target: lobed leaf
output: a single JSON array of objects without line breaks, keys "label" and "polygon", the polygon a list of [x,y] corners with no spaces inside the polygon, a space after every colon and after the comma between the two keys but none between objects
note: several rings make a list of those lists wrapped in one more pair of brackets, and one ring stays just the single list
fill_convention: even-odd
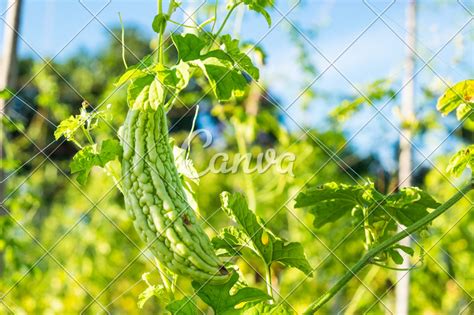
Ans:
[{"label": "lobed leaf", "polygon": [[162,285],[149,285],[143,292],[139,294],[137,304],[138,308],[142,309],[144,305],[147,301],[153,297],[157,297],[162,299],[166,302],[170,301],[169,300],[167,293],[165,289]]},{"label": "lobed leaf", "polygon": [[258,79],[259,75],[258,69],[253,65],[251,59],[245,54],[240,51],[238,40],[234,40],[228,35],[222,36],[223,49],[215,49],[208,52],[204,52],[205,48],[210,45],[209,38],[188,33],[184,35],[176,35],[171,37],[178,51],[178,58],[181,63],[200,69],[208,80],[212,90],[219,101],[227,101],[233,98],[238,98],[243,96],[248,83],[244,73],[247,73],[255,79]]},{"label": "lobed leaf", "polygon": [[433,209],[441,205],[433,199],[429,194],[416,187],[407,187],[400,190],[400,191],[387,197],[386,206],[388,209],[392,210],[395,217],[399,223],[408,226],[412,224],[425,216],[429,213],[426,209]]},{"label": "lobed leaf", "polygon": [[63,135],[68,141],[74,139],[74,135],[81,127],[84,123],[84,120],[78,115],[74,115],[76,116],[71,116],[64,120],[60,122],[60,123],[57,128],[54,132],[54,136],[56,140],[60,139]]},{"label": "lobed leaf", "polygon": [[304,192],[300,193],[297,197],[295,206],[296,208],[309,207],[310,211],[314,216],[314,220],[313,224],[317,229],[325,225],[325,224],[337,221],[345,215],[351,214],[353,209],[358,206],[368,206],[371,202],[371,200],[365,200],[368,194],[364,195],[364,192],[370,190],[373,195],[375,190],[372,184],[363,186],[341,184],[339,183],[331,182],[323,185],[311,188]]},{"label": "lobed leaf", "polygon": [[223,314],[228,314],[231,312],[235,311],[235,307],[239,304],[247,302],[254,302],[271,300],[271,297],[264,292],[258,289],[249,287],[244,287],[237,290],[234,294],[230,294],[230,290],[234,287],[239,278],[238,274],[234,272],[228,282],[220,285],[202,284],[193,280],[192,285],[195,290],[197,295],[208,305],[213,309],[216,315]]},{"label": "lobed leaf", "polygon": [[472,110],[474,105],[474,80],[466,80],[457,83],[453,86],[448,89],[439,99],[437,104],[437,108],[443,115],[447,115],[454,110],[457,110],[457,116],[458,120],[460,120],[467,116],[472,114]]},{"label": "lobed leaf", "polygon": [[203,39],[203,38],[191,33],[186,33],[188,34],[172,35],[172,40],[178,52],[178,59],[184,61],[184,62],[194,60],[201,59],[201,53],[202,49],[208,45],[207,41]]},{"label": "lobed leaf", "polygon": [[131,80],[137,79],[137,78],[145,76],[149,74],[148,70],[152,65],[153,67],[153,56],[151,55],[147,55],[141,60],[136,64],[127,68],[127,69],[119,78],[115,83],[114,85],[116,86],[120,86]]},{"label": "lobed leaf", "polygon": [[[333,222],[345,216],[351,217],[355,225],[364,229],[364,242],[367,248],[386,240],[391,234],[396,232],[398,223],[407,226],[413,224],[429,214],[429,209],[437,208],[439,204],[430,195],[416,187],[403,188],[398,192],[385,196],[377,191],[371,182],[363,186],[328,183],[317,187],[311,187],[297,196],[295,207],[308,207],[310,212],[314,215],[314,227],[319,228],[328,223]],[[384,261],[389,257],[397,264],[404,262],[398,250],[399,249],[413,256],[413,249],[400,245],[396,245],[377,256],[378,261]]]},{"label": "lobed leaf", "polygon": [[262,302],[260,303],[246,306],[240,313],[240,314],[245,315],[292,315],[296,314],[295,312],[285,305],[280,303],[281,304],[277,304],[271,305],[267,303]]},{"label": "lobed leaf", "polygon": [[91,170],[94,166],[98,166],[103,167],[109,162],[116,158],[120,158],[122,154],[122,148],[120,145],[119,141],[112,139],[104,140],[98,153],[94,145],[90,145],[85,147],[75,154],[70,164],[71,173],[73,174],[78,173],[77,181],[82,185],[85,185],[89,174]]},{"label": "lobed leaf", "polygon": [[211,57],[204,60],[195,62],[194,64],[201,68],[206,76],[215,95],[219,101],[227,101],[233,98],[243,97],[247,86],[247,82],[244,76],[233,68],[233,66],[226,63],[221,59]]},{"label": "lobed leaf", "polygon": [[128,98],[129,107],[134,110],[142,110],[151,109],[155,110],[163,103],[164,99],[164,91],[162,86],[159,80],[158,81],[154,75],[146,75],[146,76],[138,78],[132,81],[128,88],[127,98]]},{"label": "lobed leaf", "polygon": [[453,176],[458,177],[461,175],[466,168],[470,168],[472,172],[474,161],[474,144],[460,150],[452,156],[450,160],[447,168],[447,172],[451,173]]},{"label": "lobed leaf", "polygon": [[230,35],[224,35],[220,38],[224,45],[226,53],[230,56],[233,62],[243,71],[249,74],[254,80],[259,80],[259,70],[253,63],[250,57],[246,54],[242,52],[239,47],[239,39],[232,39]]},{"label": "lobed leaf", "polygon": [[193,315],[200,314],[201,312],[197,307],[195,303],[192,299],[191,297],[186,297],[180,300],[176,300],[167,305],[166,308],[172,315]]},{"label": "lobed leaf", "polygon": [[313,272],[305,256],[303,248],[300,243],[294,242],[289,242],[273,234],[269,229],[265,227],[265,222],[254,214],[248,207],[247,203],[243,195],[237,193],[232,195],[227,192],[223,192],[220,197],[223,209],[231,218],[239,224],[239,228],[235,228],[238,232],[234,230],[225,230],[229,239],[223,237],[221,244],[229,241],[234,252],[239,247],[248,247],[264,260],[267,265],[271,265],[274,262],[278,262],[287,267],[294,267],[309,275]]},{"label": "lobed leaf", "polygon": [[247,5],[249,9],[259,13],[259,14],[263,15],[266,20],[268,24],[268,26],[271,26],[272,21],[270,15],[266,9],[268,7],[274,6],[273,5],[274,1],[272,0],[243,0],[243,2]]}]

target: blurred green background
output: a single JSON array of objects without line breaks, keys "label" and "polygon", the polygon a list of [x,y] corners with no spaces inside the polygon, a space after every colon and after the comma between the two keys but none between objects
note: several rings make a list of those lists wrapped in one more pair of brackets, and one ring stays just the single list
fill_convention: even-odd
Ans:
[{"label": "blurred green background", "polygon": [[[125,211],[122,196],[102,170],[94,169],[86,187],[81,187],[70,173],[68,165],[77,148],[63,140],[55,141],[53,134],[58,122],[77,112],[84,99],[96,106],[111,104],[113,116],[109,124],[101,124],[98,133],[103,138],[114,136],[122,123],[127,109],[124,89],[117,90],[113,83],[123,70],[119,27],[115,22],[101,38],[101,46],[93,48],[89,42],[83,50],[78,46],[60,58],[50,59],[23,52],[18,63],[18,79],[13,91],[20,91],[18,96],[7,102],[2,126],[6,156],[1,165],[6,174],[4,206],[10,215],[0,217],[0,249],[3,253],[0,283],[0,313],[31,314],[57,314],[94,313],[131,314],[139,313],[156,314],[163,312],[157,298],[149,300],[141,311],[137,306],[138,296],[147,286],[141,276],[150,271],[149,281],[157,284],[158,278],[150,254],[141,252],[143,247]],[[280,109],[292,105],[292,98],[324,70],[325,64],[308,43],[289,24],[276,26],[278,32],[285,38],[283,48],[275,44],[278,38],[261,46],[266,57],[261,60],[265,78],[258,86],[252,85],[246,98],[234,104],[216,104],[209,96],[201,100],[197,128],[210,130],[214,137],[214,143],[205,149],[197,137],[192,144],[191,157],[197,170],[204,170],[215,153],[226,152],[231,156],[238,152],[250,152],[254,156],[272,147],[280,154],[290,152],[295,154],[294,177],[278,173],[273,168],[262,174],[208,174],[201,178],[196,196],[207,233],[214,236],[219,228],[229,224],[229,220],[220,209],[219,194],[223,190],[244,192],[258,215],[266,219],[273,230],[287,239],[303,243],[309,261],[315,270],[315,277],[309,278],[295,269],[280,270],[274,266],[276,297],[287,301],[298,312],[330,287],[365,252],[358,230],[353,230],[350,222],[344,221],[316,230],[312,225],[312,216],[301,209],[295,209],[293,198],[304,185],[338,181],[352,184],[371,177],[379,191],[387,193],[397,186],[397,133],[383,119],[394,119],[399,97],[390,98],[401,86],[400,74],[388,71],[400,65],[390,56],[381,57],[387,64],[384,71],[373,70],[358,59],[360,54],[348,52],[349,60],[358,72],[365,73],[354,82],[374,99],[375,106],[384,106],[385,118],[378,116],[362,133],[357,131],[376,111],[361,100],[342,78],[314,85],[299,98],[289,114]],[[474,306],[470,305],[474,291],[474,216],[471,203],[465,200],[434,222],[427,234],[415,239],[423,249],[418,248],[413,263],[423,256],[423,263],[412,272],[410,311],[415,314],[473,314]],[[435,100],[447,87],[442,83],[472,76],[473,27],[471,23],[462,31],[463,36],[447,43],[449,52],[441,59],[430,62],[435,70],[439,64],[441,75],[432,70],[417,81],[417,131],[415,142],[421,150],[415,154],[414,184],[425,189],[442,202],[447,199],[466,178],[453,179],[445,171],[450,152],[463,143],[472,141],[474,125],[457,126],[450,118],[443,118],[435,112]],[[369,266],[324,309],[326,313],[390,313],[393,308],[395,271]],[[302,2],[294,18],[303,33],[323,49],[328,37],[344,38],[349,21],[335,28],[332,22],[318,23],[306,16],[309,10],[322,10],[327,3]],[[185,91],[182,104],[169,113],[171,132],[179,145],[185,142],[196,110],[190,108],[206,91],[201,82],[195,82]],[[451,12],[456,12],[458,20],[469,20],[469,14],[455,1],[421,1],[420,41],[429,36],[432,17],[444,12],[440,21],[449,21]],[[156,44],[147,28],[125,24],[126,59],[130,65],[151,52]],[[239,264],[248,283],[264,289],[262,271],[257,260]],[[252,16],[242,18],[239,36],[252,42],[251,26],[265,28],[265,22]],[[284,67],[290,69],[287,78],[277,75],[274,54],[280,57],[287,46],[291,53]],[[328,22],[340,12],[351,9],[338,2],[324,14]],[[22,25],[28,35],[35,26],[24,15]],[[154,2],[139,2],[143,10],[154,10]],[[190,292],[189,282],[181,281],[179,287],[184,292]],[[198,19],[208,14],[205,4],[198,13]],[[366,40],[377,47],[377,37],[369,36]],[[277,2],[277,9],[286,10],[288,5]],[[61,37],[58,25],[54,25],[56,36]],[[98,22],[94,32],[104,31]],[[167,57],[172,59],[175,53],[171,48]],[[26,1],[26,5],[40,5],[34,1]],[[380,20],[376,27],[386,30]],[[131,4],[118,1],[117,7]],[[397,52],[403,56],[403,46]]]}]

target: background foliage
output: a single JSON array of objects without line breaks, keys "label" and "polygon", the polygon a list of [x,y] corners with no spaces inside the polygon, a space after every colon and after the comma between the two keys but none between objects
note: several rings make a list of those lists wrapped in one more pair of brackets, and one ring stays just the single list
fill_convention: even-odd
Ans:
[{"label": "background foliage", "polygon": [[[158,275],[148,254],[140,255],[142,245],[124,208],[122,197],[102,170],[94,169],[86,186],[80,186],[69,170],[69,161],[77,149],[64,139],[54,140],[56,125],[71,114],[76,114],[84,100],[94,105],[110,104],[114,119],[97,127],[100,138],[115,135],[124,118],[127,108],[124,89],[111,93],[115,88],[114,83],[123,70],[120,44],[112,36],[105,48],[96,53],[79,52],[60,62],[45,63],[35,59],[20,59],[18,85],[13,90],[26,86],[8,105],[3,125],[7,136],[6,159],[1,163],[8,175],[5,205],[11,215],[0,217],[0,247],[5,253],[0,292],[6,293],[5,304],[17,314],[43,313],[58,314],[82,312],[97,313],[104,307],[111,313],[140,313],[137,304],[141,293],[158,283]],[[312,213],[295,207],[293,199],[298,190],[308,182],[316,185],[334,181],[354,185],[354,172],[363,177],[372,177],[378,192],[387,193],[396,186],[396,172],[385,168],[380,156],[361,155],[351,146],[344,149],[336,163],[327,152],[335,152],[345,145],[349,137],[342,128],[366,101],[358,96],[313,94],[307,96],[326,99],[331,106],[335,99],[342,100],[327,119],[330,128],[311,127],[310,136],[288,127],[277,108],[270,103],[272,92],[251,87],[243,101],[230,106],[214,104],[209,96],[202,101],[198,127],[214,129],[218,140],[211,148],[204,148],[198,140],[192,144],[191,157],[197,170],[204,170],[215,152],[226,152],[231,156],[237,152],[250,152],[255,155],[269,147],[280,153],[291,152],[297,156],[292,176],[282,175],[271,170],[262,174],[208,174],[200,179],[201,184],[195,188],[200,211],[206,220],[205,229],[213,237],[218,229],[231,223],[220,206],[219,195],[223,190],[245,193],[251,206],[277,235],[302,243],[311,266],[316,268],[312,279],[294,269],[282,269],[274,264],[274,285],[279,299],[284,299],[299,311],[321,294],[362,255],[365,246],[361,239],[347,233],[352,230],[350,220],[341,220],[330,226],[314,229]],[[425,237],[415,240],[423,247],[414,256],[414,262],[421,256],[424,262],[413,272],[411,310],[415,313],[459,313],[469,302],[474,290],[473,250],[474,224],[472,206],[464,200],[435,222]],[[359,276],[365,285],[354,279],[325,310],[337,312],[346,305],[348,314],[366,310],[383,314],[393,302],[394,271],[370,266]],[[441,201],[446,200],[454,191],[453,185],[461,183],[467,177],[452,178],[446,170],[449,157],[439,156],[435,165],[424,166],[416,172],[416,184]],[[186,112],[202,92],[202,86],[196,83],[185,91],[184,102],[170,113],[173,136],[179,144],[184,142],[191,127],[194,111]],[[132,54],[126,52],[125,58],[130,65],[152,51],[153,42],[138,29],[126,28],[125,41]],[[375,78],[366,90],[371,99],[381,100],[392,95],[399,82]],[[249,284],[264,289],[260,261],[250,261],[238,265]],[[451,128],[437,117],[426,113],[417,124],[419,138],[437,128]],[[473,125],[468,123],[454,131],[459,143],[472,139]],[[143,303],[143,312],[163,312],[159,296]],[[319,70],[309,64],[302,47],[300,62],[309,74]],[[439,90],[427,95],[426,112],[433,110]],[[189,284],[179,284],[183,290],[190,290]],[[175,56],[177,52],[170,50],[167,58]],[[355,230],[353,235],[362,234],[363,230]],[[113,33],[120,36],[118,27]]]}]

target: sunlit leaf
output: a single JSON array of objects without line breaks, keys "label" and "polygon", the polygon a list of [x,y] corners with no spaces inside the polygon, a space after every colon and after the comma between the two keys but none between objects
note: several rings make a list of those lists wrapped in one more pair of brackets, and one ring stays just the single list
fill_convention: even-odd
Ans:
[{"label": "sunlit leaf", "polygon": [[5,100],[7,100],[14,96],[14,93],[7,88],[6,88],[2,90],[0,90],[0,99]]},{"label": "sunlit leaf", "polygon": [[439,203],[434,200],[430,195],[418,188],[414,187],[407,187],[400,190],[400,191],[387,197],[386,202],[386,207],[392,210],[395,217],[399,223],[408,226],[414,223],[428,214],[428,209],[433,209],[439,206]]},{"label": "sunlit leaf", "polygon": [[234,63],[238,65],[239,68],[249,74],[253,79],[258,80],[259,78],[259,70],[253,63],[249,56],[241,51],[239,45],[239,39],[232,39],[230,35],[225,35],[221,37],[221,39],[225,46],[225,50],[232,59]]},{"label": "sunlit leaf", "polygon": [[270,300],[271,298],[264,292],[255,288],[247,287],[239,288],[234,294],[230,294],[230,290],[234,287],[239,278],[238,274],[234,272],[228,282],[224,284],[218,285],[204,284],[194,281],[192,283],[193,288],[196,290],[196,294],[207,304],[214,310],[215,314],[223,314],[230,311],[234,311],[234,307],[239,304],[246,302],[253,302]]},{"label": "sunlit leaf", "polygon": [[166,22],[168,18],[169,17],[165,14],[161,13],[156,15],[155,16],[153,20],[152,25],[153,30],[157,33],[160,33],[165,25]]},{"label": "sunlit leaf", "polygon": [[455,154],[451,158],[448,165],[447,170],[451,174],[456,177],[460,176],[466,168],[473,169],[474,161],[474,144],[460,150]]},{"label": "sunlit leaf", "polygon": [[231,39],[229,35],[222,38],[224,49],[214,49],[204,53],[204,48],[209,46],[209,38],[204,33],[200,36],[188,33],[184,35],[178,35],[172,36],[173,41],[177,49],[180,62],[186,62],[191,66],[199,68],[208,80],[212,90],[219,101],[227,101],[233,98],[238,98],[243,96],[248,85],[248,82],[243,72],[247,73],[256,79],[258,78],[258,69],[252,63],[250,58],[239,50],[238,45],[238,41]]},{"label": "sunlit leaf", "polygon": [[128,99],[129,107],[134,110],[142,110],[151,109],[156,110],[159,106],[163,104],[164,98],[164,91],[162,85],[158,79],[156,79],[154,75],[149,75],[142,77],[138,78],[132,81],[128,88]]},{"label": "sunlit leaf", "polygon": [[304,207],[308,207],[314,216],[314,220],[313,224],[317,229],[328,223],[337,221],[345,215],[350,215],[355,207],[360,206],[368,206],[372,201],[365,198],[363,193],[368,192],[373,193],[375,190],[372,185],[361,186],[357,185],[349,185],[332,182],[326,184],[311,188],[299,194],[296,199],[295,207],[299,208]]},{"label": "sunlit leaf", "polygon": [[456,109],[458,110],[457,115],[458,119],[461,120],[472,112],[474,101],[474,80],[466,80],[458,83],[448,89],[439,99],[437,104],[437,108],[443,115],[447,115],[451,112]]},{"label": "sunlit leaf", "polygon": [[122,153],[122,148],[117,140],[109,139],[103,142],[99,151],[97,152],[95,145],[90,145],[85,147],[75,154],[70,164],[71,174],[78,174],[77,180],[81,185],[85,185],[89,174],[92,167],[97,166],[104,167],[108,162],[120,157]]},{"label": "sunlit leaf", "polygon": [[184,299],[174,301],[167,305],[166,308],[172,315],[194,315],[199,314],[202,312],[197,308],[196,303],[193,299],[189,297],[182,298]]},{"label": "sunlit leaf", "polygon": [[262,302],[257,304],[251,305],[247,305],[241,310],[239,314],[246,315],[293,315],[297,313],[290,308],[283,304],[276,304],[272,305]]},{"label": "sunlit leaf", "polygon": [[59,125],[55,131],[54,134],[56,140],[60,139],[62,135],[63,136],[68,140],[70,140],[74,138],[74,134],[80,129],[84,122],[84,121],[80,116],[76,115],[77,116],[71,116],[65,120],[61,121]]},{"label": "sunlit leaf", "polygon": [[179,59],[183,61],[197,60],[201,58],[201,50],[208,44],[205,40],[199,37],[194,34],[188,33],[183,35],[173,35],[172,38],[174,44],[178,52]]},{"label": "sunlit leaf", "polygon": [[[224,191],[221,195],[221,202],[223,208],[229,216],[239,224],[238,232],[234,230],[226,230],[223,236],[230,235],[229,243],[234,250],[238,250],[238,247],[247,246],[257,254],[269,265],[274,262],[278,262],[287,267],[295,267],[309,275],[312,273],[312,269],[305,257],[304,250],[300,243],[294,242],[289,242],[275,235],[265,226],[265,222],[254,214],[248,207],[247,203],[243,195],[237,193],[232,195]],[[221,244],[228,240],[223,238]],[[251,245],[248,244],[250,239]]]},{"label": "sunlit leaf", "polygon": [[208,79],[211,87],[219,101],[227,101],[234,97],[237,98],[244,96],[247,85],[247,81],[241,73],[236,70],[230,65],[221,59],[212,57],[194,63],[201,68]]},{"label": "sunlit leaf", "polygon": [[170,300],[169,299],[167,293],[165,289],[162,285],[149,285],[143,292],[139,294],[137,304],[138,308],[142,309],[145,303],[153,297],[156,297],[162,300],[166,303]]},{"label": "sunlit leaf", "polygon": [[259,13],[260,14],[265,17],[266,20],[269,26],[271,26],[271,19],[270,15],[267,10],[267,8],[273,6],[274,2],[273,0],[243,0],[243,2],[247,5],[249,9]]}]

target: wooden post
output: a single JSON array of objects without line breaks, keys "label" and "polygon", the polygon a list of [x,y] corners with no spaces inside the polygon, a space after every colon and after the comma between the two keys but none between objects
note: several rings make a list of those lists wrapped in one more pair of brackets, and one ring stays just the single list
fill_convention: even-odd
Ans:
[{"label": "wooden post", "polygon": [[[414,78],[416,63],[416,57],[415,53],[416,45],[416,19],[417,5],[416,0],[409,0],[407,8],[406,18],[407,38],[406,36],[407,50],[404,66],[404,74],[403,83],[404,87],[401,94],[401,104],[402,134],[400,137],[399,174],[399,188],[407,187],[412,185],[412,178],[411,174],[413,169],[412,162],[412,147],[411,143],[413,136],[412,123],[415,117],[414,109],[415,107],[415,82]],[[410,274],[406,271],[399,271],[397,274],[397,283],[395,292],[396,296],[396,315],[409,315]],[[410,268],[410,263],[409,256],[405,253],[401,253],[404,261],[400,267],[404,269]],[[408,236],[399,243],[403,245],[410,246],[410,239]],[[404,229],[400,225],[399,230]]]},{"label": "wooden post", "polygon": [[[19,28],[21,0],[9,0],[6,7],[8,10],[6,16],[6,21],[7,25],[4,25],[4,39],[1,59],[0,76],[0,90],[7,88],[14,88],[17,77],[17,58],[16,54],[17,50],[17,44],[18,38],[17,33]],[[5,135],[2,122],[4,113],[5,100],[0,99],[0,124],[1,128],[0,133],[0,160],[3,165],[4,154],[4,145]],[[7,213],[3,203],[5,193],[5,173],[1,164],[0,171],[0,216],[6,215]],[[0,249],[0,277],[3,273],[4,269],[4,252]]]}]

